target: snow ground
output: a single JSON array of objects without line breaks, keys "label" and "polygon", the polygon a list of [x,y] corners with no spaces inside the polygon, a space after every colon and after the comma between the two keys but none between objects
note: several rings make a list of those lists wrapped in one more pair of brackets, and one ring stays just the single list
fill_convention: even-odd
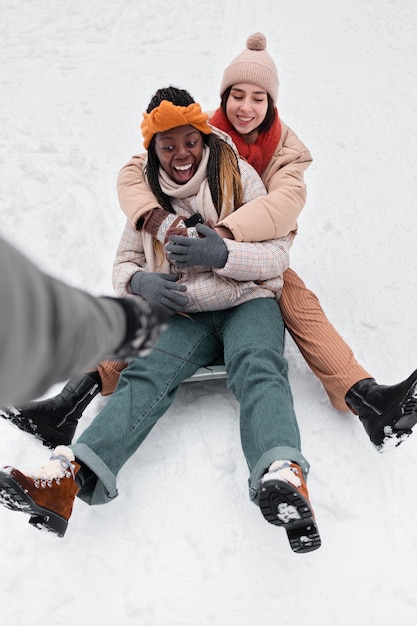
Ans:
[{"label": "snow ground", "polygon": [[[306,176],[310,192],[292,254],[292,265],[319,296],[330,319],[353,348],[359,360],[382,384],[402,381],[416,366],[416,266],[417,44],[417,6],[414,0],[311,0],[307,3],[286,0],[170,1],[114,0],[0,0],[0,156],[0,231],[45,270],[98,294],[112,292],[110,277],[113,256],[124,221],[116,200],[115,174],[141,146],[139,127],[141,114],[155,90],[170,83],[188,89],[208,110],[217,106],[221,72],[254,30],[264,31],[280,71],[280,116],[297,132],[316,158]],[[0,620],[3,626],[36,626],[42,623],[114,626],[247,626],[277,623],[282,626],[415,625],[417,617],[415,577],[417,553],[415,479],[417,434],[396,450],[380,455],[373,449],[356,417],[333,410],[325,393],[289,339],[287,347],[291,381],[303,439],[303,452],[312,464],[309,487],[323,542],[322,549],[307,555],[292,554],[283,531],[267,524],[247,496],[247,473],[239,441],[237,404],[223,381],[183,385],[173,406],[120,476],[120,497],[108,507],[89,508],[77,500],[67,534],[63,540],[32,530],[23,516],[0,510],[1,562]],[[37,441],[0,421],[0,462],[28,470],[44,462],[49,453]],[[89,408],[79,430],[84,429],[104,401],[98,398]]]}]

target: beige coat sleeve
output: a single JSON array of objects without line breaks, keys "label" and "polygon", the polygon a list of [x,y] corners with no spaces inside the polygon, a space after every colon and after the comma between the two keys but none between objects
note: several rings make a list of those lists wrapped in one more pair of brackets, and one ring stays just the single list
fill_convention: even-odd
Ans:
[{"label": "beige coat sleeve", "polygon": [[231,231],[236,241],[260,241],[284,237],[291,233],[295,234],[297,229],[297,219],[305,203],[306,197],[306,186],[304,180],[304,172],[313,161],[310,152],[291,129],[282,122],[282,135],[281,140],[273,157],[262,175],[263,181],[268,191],[266,196],[251,201],[221,221],[218,225],[226,227]]},{"label": "beige coat sleeve", "polygon": [[[273,157],[262,175],[262,179],[268,192],[267,195],[249,202],[220,222],[219,225],[228,228],[236,241],[246,241],[253,242],[284,237],[297,232],[297,219],[306,202],[306,186],[304,180],[304,172],[312,162],[311,154],[295,133],[282,122],[282,133],[281,140]],[[151,210],[160,206],[144,179],[143,168],[146,158],[146,153],[132,157],[119,173],[117,181],[117,187],[120,206],[134,229],[136,229],[138,220]]]},{"label": "beige coat sleeve", "polygon": [[145,181],[143,174],[143,167],[146,160],[146,152],[132,157],[124,167],[120,170],[117,180],[117,189],[120,206],[133,228],[136,229],[138,220],[151,210],[160,206],[156,198]]}]

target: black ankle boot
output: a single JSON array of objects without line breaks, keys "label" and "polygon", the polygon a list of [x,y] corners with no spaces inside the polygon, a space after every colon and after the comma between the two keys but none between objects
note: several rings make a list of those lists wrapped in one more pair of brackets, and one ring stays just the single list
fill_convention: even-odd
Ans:
[{"label": "black ankle boot", "polygon": [[411,434],[411,430],[417,422],[417,369],[409,378],[399,384],[390,386],[378,385],[374,379],[364,379],[355,384],[346,395],[345,400],[348,405],[359,417],[373,444],[382,452],[385,447],[398,446]]},{"label": "black ankle boot", "polygon": [[59,445],[69,445],[74,435],[78,422],[84,410],[101,389],[101,380],[98,372],[91,372],[82,376],[71,379],[56,397],[37,402],[31,402],[18,407],[10,407],[0,410],[0,415],[9,420],[20,429],[37,437],[48,447],[53,448]]}]

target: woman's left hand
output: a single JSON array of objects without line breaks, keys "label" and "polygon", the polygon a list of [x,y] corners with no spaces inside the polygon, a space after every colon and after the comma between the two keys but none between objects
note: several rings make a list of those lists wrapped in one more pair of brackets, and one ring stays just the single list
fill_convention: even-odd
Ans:
[{"label": "woman's left hand", "polygon": [[202,238],[190,238],[182,236],[173,235],[169,238],[169,242],[165,247],[168,254],[168,259],[178,267],[207,266],[217,268],[221,268],[225,266],[228,258],[228,249],[222,238],[211,228],[203,224],[197,224],[196,229]]}]

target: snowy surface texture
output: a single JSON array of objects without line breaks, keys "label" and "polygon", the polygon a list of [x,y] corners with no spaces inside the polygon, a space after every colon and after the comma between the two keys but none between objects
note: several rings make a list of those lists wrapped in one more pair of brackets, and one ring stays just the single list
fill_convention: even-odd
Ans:
[{"label": "snowy surface texture", "polygon": [[[315,161],[306,175],[309,193],[292,253],[292,265],[319,296],[330,319],[353,348],[359,361],[383,384],[398,383],[416,367],[417,90],[417,5],[415,0],[256,0],[183,0],[179,2],[156,0],[0,0],[0,156],[0,231],[45,270],[96,293],[112,293],[110,277],[114,253],[124,223],[115,192],[116,173],[141,147],[139,128],[142,112],[156,89],[172,84],[188,89],[207,109],[217,107],[221,72],[254,30],[263,31],[280,71],[279,112],[312,151]],[[120,496],[110,505],[91,509],[78,500],[64,540],[34,530],[23,515],[0,509],[1,562],[0,619],[2,626],[36,626],[42,624],[84,626],[246,626],[276,624],[283,626],[383,626],[416,624],[417,501],[415,488],[417,433],[398,449],[378,455],[354,415],[335,411],[290,339],[286,348],[304,452],[312,465],[309,487],[323,542],[321,549],[305,556],[293,554],[283,530],[268,524],[248,498],[246,468],[239,441],[238,405],[222,381],[183,385],[173,407],[120,475]],[[34,439],[0,420],[0,463],[30,470],[45,462],[49,452]],[[78,430],[85,428],[105,400],[95,399]]]}]

